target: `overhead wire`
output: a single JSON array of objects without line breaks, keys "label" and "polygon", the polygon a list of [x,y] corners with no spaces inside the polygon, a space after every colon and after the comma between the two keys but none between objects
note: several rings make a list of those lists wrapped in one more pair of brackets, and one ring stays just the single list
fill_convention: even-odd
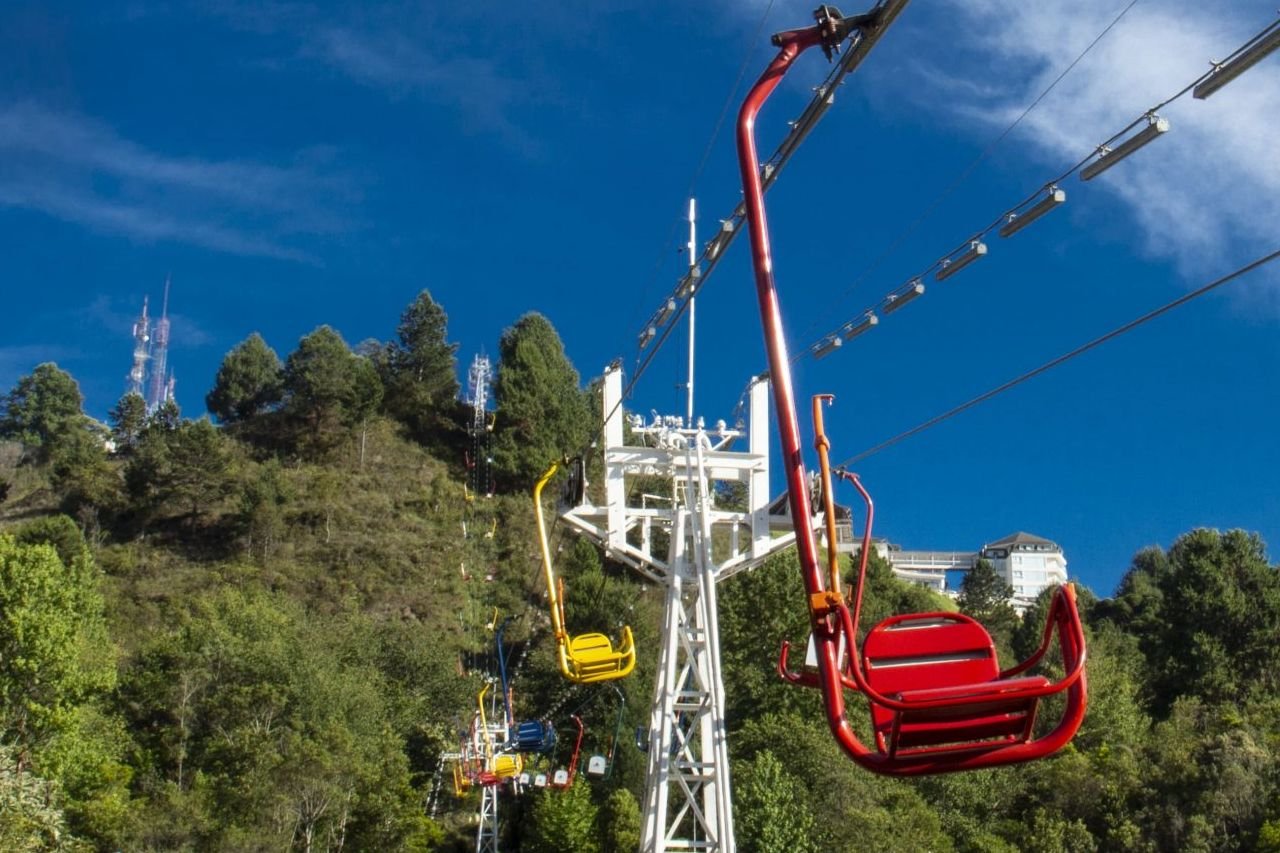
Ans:
[{"label": "overhead wire", "polygon": [[[889,305],[909,288],[922,283],[927,276],[945,269],[958,254],[971,247],[979,247],[982,239],[1006,223],[1042,196],[1045,192],[1053,189],[1097,159],[1104,157],[1113,144],[1144,122],[1152,122],[1160,110],[1183,97],[1215,73],[1219,63],[1173,94],[1148,109],[1120,130],[1098,145],[1087,155],[1060,174],[1043,183],[1033,192],[1012,207],[1006,210],[984,227],[976,231],[917,274],[913,275],[883,298],[853,314],[851,318],[823,335],[812,343],[795,351],[790,360],[793,365],[807,356],[826,354],[835,341],[842,341],[842,331],[850,328],[861,319],[873,315],[877,309]],[[1280,22],[1273,22],[1230,55],[1235,57],[1279,26]]]},{"label": "overhead wire", "polygon": [[1145,324],[1182,305],[1208,293],[1280,258],[1280,248],[1201,287],[1187,293],[1043,364],[997,386],[841,462],[835,467],[843,468],[866,459],[1003,393],[1107,342]]},{"label": "overhead wire", "polygon": [[[657,314],[645,327],[654,334],[639,347],[647,352],[637,358],[636,366],[617,404],[605,417],[606,422],[632,391],[688,308],[689,300],[699,292],[715,269],[726,250],[740,232],[746,217],[745,203],[739,202],[713,238],[705,243],[700,254],[691,260],[690,268],[664,302],[664,307],[674,301],[677,307],[656,323]],[[850,33],[845,53],[833,66],[822,83],[814,88],[815,94],[796,120],[789,122],[790,130],[772,154],[760,167],[762,190],[768,192],[797,148],[812,131],[834,102],[834,94],[848,74],[852,73],[878,41],[884,30],[882,26],[869,31],[857,29]],[[881,0],[877,8],[884,7],[885,0]]]},{"label": "overhead wire", "polygon": [[[845,290],[837,299],[841,302],[852,293],[891,256],[920,225],[927,221],[942,203],[953,194],[994,151],[1021,123],[1093,49],[1104,37],[1110,33],[1140,0],[1131,0],[1111,21],[1031,103],[997,136],[966,167],[884,251],[873,260]],[[816,320],[810,324],[799,337],[807,338],[817,324]]]},{"label": "overhead wire", "polygon": [[[719,114],[696,167],[689,181],[685,194],[686,199],[692,196],[710,158],[711,153],[722,129],[724,121],[741,86],[761,33],[764,29],[776,0],[769,0],[747,45],[735,79],[722,104]],[[632,317],[636,316],[668,256],[678,228],[683,220],[683,216],[677,216],[673,220],[661,250],[645,283],[639,292],[636,304],[632,311]]]}]

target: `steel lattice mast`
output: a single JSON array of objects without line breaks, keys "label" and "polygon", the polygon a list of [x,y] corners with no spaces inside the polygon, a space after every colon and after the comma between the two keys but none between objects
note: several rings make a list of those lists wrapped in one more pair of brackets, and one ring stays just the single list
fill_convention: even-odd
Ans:
[{"label": "steel lattice mast", "polygon": [[[600,507],[587,502],[561,513],[566,522],[603,545],[607,554],[665,587],[665,609],[659,663],[650,715],[643,853],[701,850],[731,853],[735,850],[725,722],[725,699],[720,663],[716,582],[756,565],[795,542],[789,518],[769,515],[768,382],[760,378],[749,388],[750,431],[728,428],[722,420],[711,430],[700,421],[687,425],[683,417],[659,417],[647,425],[639,415],[631,418],[633,445],[624,444],[621,371],[615,367],[605,371],[603,396],[604,426],[605,503]],[[658,477],[670,481],[671,499],[653,504],[642,496],[638,506],[627,499],[627,477]],[[717,507],[715,491],[718,483],[743,485],[748,496],[744,510]],[[790,532],[775,539],[770,531],[771,521]],[[744,437],[748,445],[744,452],[728,449]]]},{"label": "steel lattice mast", "polygon": [[144,394],[145,380],[148,362],[150,358],[150,319],[148,315],[148,301],[145,296],[141,314],[135,321],[132,327],[132,336],[134,340],[133,358],[131,369],[128,375],[128,384],[127,393],[134,394],[141,398]]},{"label": "steel lattice mast", "polygon": [[468,403],[472,409],[472,420],[470,428],[472,445],[468,466],[470,482],[469,486],[473,494],[492,495],[491,459],[489,453],[490,416],[488,406],[492,376],[491,362],[486,355],[480,354],[474,357],[468,372]]},{"label": "steel lattice mast", "polygon": [[170,279],[166,277],[161,317],[155,320],[151,341],[151,365],[149,386],[146,403],[149,411],[154,411],[172,398],[173,380],[167,374],[167,350],[170,338],[170,323],[167,312],[170,284]]}]

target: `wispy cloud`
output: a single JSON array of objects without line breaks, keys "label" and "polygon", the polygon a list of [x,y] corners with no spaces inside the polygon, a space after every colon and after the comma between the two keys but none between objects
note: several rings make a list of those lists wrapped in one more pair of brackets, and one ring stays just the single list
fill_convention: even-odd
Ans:
[{"label": "wispy cloud", "polygon": [[302,55],[316,59],[338,69],[355,81],[384,89],[397,96],[417,95],[456,109],[479,129],[497,131],[505,135],[515,135],[516,131],[508,116],[509,107],[522,88],[520,83],[504,74],[496,63],[486,58],[453,53],[445,59],[429,52],[400,32],[388,30],[364,30],[339,26],[326,26],[309,31]]},{"label": "wispy cloud", "polygon": [[330,233],[347,227],[340,218],[324,211],[336,208],[331,199],[347,192],[339,180],[318,170],[306,154],[290,165],[172,156],[124,138],[100,122],[80,115],[56,111],[32,102],[0,104],[0,206],[30,209],[104,233],[118,234],[140,242],[172,241],[233,254],[312,262],[316,259],[290,237]]},{"label": "wispy cloud", "polygon": [[515,125],[512,115],[514,106],[540,94],[524,77],[507,72],[499,60],[467,42],[468,26],[484,27],[486,12],[455,6],[408,3],[376,3],[337,9],[299,0],[206,0],[195,7],[200,13],[211,14],[238,30],[274,40],[275,56],[255,64],[275,69],[319,64],[358,84],[374,89],[393,99],[419,99],[445,107],[460,116],[465,130],[496,134],[518,149],[532,149],[526,130]]},{"label": "wispy cloud", "polygon": [[[1280,218],[1280,157],[1275,156],[1280,102],[1280,63],[1270,59],[1205,102],[1186,97],[1161,112],[1174,128],[1165,138],[1093,182],[1123,200],[1140,230],[1144,253],[1173,260],[1189,279],[1200,280],[1245,257],[1276,248]],[[1206,70],[1211,59],[1220,59],[1273,19],[1274,3],[1205,4],[1171,0],[1160,5],[1136,5],[1123,20],[1021,125],[1017,144],[1028,146],[1033,158],[1048,165],[1046,178],[1055,166],[1074,163],[1123,126]],[[947,45],[917,53],[929,58],[912,76],[912,90],[921,103],[944,104],[957,124],[984,138],[1008,125],[1079,53],[1126,4],[1128,0],[946,0]]]}]

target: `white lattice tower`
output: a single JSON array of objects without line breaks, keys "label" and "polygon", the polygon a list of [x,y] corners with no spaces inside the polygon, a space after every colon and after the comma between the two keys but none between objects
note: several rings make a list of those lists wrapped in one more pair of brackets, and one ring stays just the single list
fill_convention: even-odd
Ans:
[{"label": "white lattice tower", "polygon": [[486,355],[480,354],[474,357],[468,372],[467,401],[472,409],[472,420],[470,429],[472,438],[472,462],[470,469],[472,491],[477,494],[487,494],[491,493],[490,484],[489,434],[490,427],[488,409],[492,371],[491,363]]},{"label": "white lattice tower", "polygon": [[128,378],[128,392],[143,397],[144,393],[147,364],[150,358],[151,337],[150,332],[150,319],[148,315],[148,301],[145,296],[141,314],[135,321],[132,328],[132,336],[134,340],[134,345],[132,365]]},{"label": "white lattice tower", "polygon": [[495,785],[483,786],[476,841],[475,853],[499,853],[499,798],[499,786]]},{"label": "white lattice tower", "polygon": [[[605,505],[586,503],[562,511],[563,520],[603,545],[607,553],[666,588],[663,630],[650,723],[642,853],[663,853],[695,850],[728,853],[735,851],[719,645],[716,583],[793,544],[794,532],[773,537],[770,524],[790,531],[789,519],[769,515],[768,418],[768,382],[760,378],[749,387],[750,431],[727,428],[723,421],[709,431],[701,421],[688,425],[680,417],[630,418],[635,445],[624,445],[620,370],[612,367],[605,373],[603,394]],[[672,499],[655,501],[639,496],[639,506],[628,500],[627,479],[641,476],[669,479]],[[746,508],[716,507],[716,484],[737,484],[746,488]],[[729,449],[745,436],[748,446],[743,452]]]}]

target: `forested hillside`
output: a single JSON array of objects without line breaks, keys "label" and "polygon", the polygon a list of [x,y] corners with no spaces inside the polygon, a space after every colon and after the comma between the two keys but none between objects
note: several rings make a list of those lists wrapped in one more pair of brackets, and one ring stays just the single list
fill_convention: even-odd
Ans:
[{"label": "forested hillside", "polygon": [[[548,717],[567,733],[574,712],[587,723],[583,752],[604,752],[620,731],[612,774],[559,791],[534,791],[503,805],[504,849],[535,853],[630,850],[638,844],[645,758],[631,734],[647,720],[662,597],[585,542],[555,530],[556,565],[568,584],[570,629],[632,626],[640,653],[620,726],[611,692],[563,683],[552,661],[530,490],[549,461],[587,446],[599,409],[545,317],[518,318],[499,341],[491,442],[493,495],[465,489],[472,448],[444,312],[425,292],[388,324],[388,340],[349,345],[327,325],[302,338],[283,359],[256,333],[228,353],[206,398],[212,418],[168,406],[150,414],[138,396],[122,397],[105,427],[85,416],[75,379],[52,364],[39,365],[6,394],[0,414],[0,851],[471,850],[477,793],[457,799],[439,755],[454,748],[494,658],[494,626],[508,615],[518,717]],[[827,731],[817,694],[781,683],[773,669],[780,640],[804,641],[807,621],[797,564],[790,552],[723,585],[720,600],[738,843],[743,853],[884,850],[917,851],[1280,851],[1280,575],[1256,535],[1197,529],[1137,555],[1118,589],[1080,594],[1089,641],[1090,711],[1075,742],[1053,759],[1019,767],[906,781],[873,776],[846,760]],[[1049,594],[1019,620],[998,588],[976,573],[959,606],[988,625],[1008,662],[1038,646]],[[901,583],[873,559],[863,625],[892,613],[938,607],[930,592]]]}]

